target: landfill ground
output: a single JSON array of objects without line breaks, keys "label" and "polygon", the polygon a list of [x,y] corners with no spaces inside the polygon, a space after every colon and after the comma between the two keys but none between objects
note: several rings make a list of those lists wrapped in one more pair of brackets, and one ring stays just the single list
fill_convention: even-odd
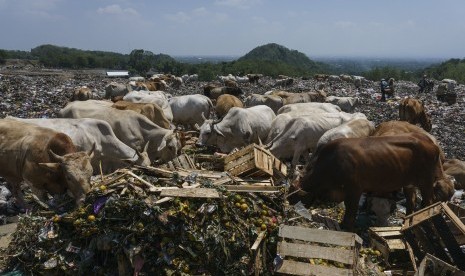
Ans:
[{"label": "landfill ground", "polygon": [[[22,228],[22,236],[37,239],[32,228],[39,233],[45,224],[47,232],[41,238],[41,244],[34,248],[35,257],[31,251],[22,259],[23,263],[17,261],[8,263],[7,254],[10,258],[16,250],[8,246],[11,236],[5,235],[0,239],[1,254],[0,271],[22,268],[30,272],[60,275],[59,272],[68,271],[70,275],[77,275],[81,273],[76,265],[93,265],[98,268],[91,273],[106,275],[127,272],[139,265],[146,267],[138,269],[142,275],[233,275],[247,275],[252,273],[249,256],[238,254],[241,249],[250,247],[260,231],[267,231],[269,238],[276,238],[277,225],[282,222],[314,228],[328,229],[328,221],[321,220],[317,222],[309,221],[294,209],[285,209],[282,194],[270,195],[258,195],[246,193],[239,197],[234,193],[221,191],[227,196],[221,200],[199,201],[195,199],[170,201],[158,209],[143,209],[160,199],[140,190],[145,188],[136,177],[128,175],[120,179],[132,184],[125,190],[120,182],[115,180],[113,190],[107,190],[109,185],[95,187],[87,201],[87,209],[70,211],[65,216],[57,216],[36,206],[37,213],[22,218],[18,223]],[[29,65],[0,69],[0,118],[11,116],[26,118],[55,118],[58,112],[68,102],[75,87],[84,85],[91,88],[98,100],[104,93],[104,87],[111,82],[127,82],[127,79],[107,78],[102,71],[55,70],[39,68]],[[384,102],[379,101],[379,81],[369,82],[357,90],[351,82],[325,83],[327,95],[359,97],[360,103],[353,112],[361,112],[377,125],[382,122],[398,119],[398,104],[403,97],[411,96],[422,100],[433,124],[431,134],[437,138],[447,158],[465,159],[465,152],[462,144],[465,128],[463,117],[465,105],[465,85],[459,84],[456,88],[457,102],[451,105],[437,100],[434,92],[427,94],[419,94],[416,83],[400,80],[396,82],[395,96]],[[121,201],[134,200],[132,207],[141,209],[132,211],[133,218],[118,218],[114,221],[104,221],[101,216],[90,217],[97,201],[106,196],[105,201],[114,195],[117,199],[113,215],[119,210],[126,210]],[[384,265],[379,253],[365,246],[360,255],[362,265],[358,273],[362,275],[383,275]],[[98,227],[106,227],[115,233],[126,233],[125,248],[133,249],[133,254],[118,252],[118,256],[126,256],[130,261],[112,260],[107,254],[120,247],[111,247],[105,234],[110,234]],[[142,179],[157,186],[182,185],[186,178],[179,181],[176,174],[164,178],[149,171],[134,168],[129,170]],[[323,204],[307,210],[316,217],[324,217],[339,221],[344,209],[333,204]],[[267,91],[280,88],[274,86],[275,80],[265,76],[256,84],[239,84],[246,96],[252,93],[262,94]],[[206,82],[195,81],[183,85],[178,89],[166,89],[174,96],[201,93]],[[281,89],[291,92],[312,91],[320,83],[312,79],[297,78],[291,86]],[[224,269],[211,272],[210,263],[198,257],[197,251],[213,250],[217,255],[216,263],[225,265]],[[228,234],[220,235],[225,241],[212,240],[207,244],[204,239],[211,233],[198,230],[207,225],[210,218],[210,227],[218,227],[215,231],[231,230]],[[91,235],[102,237],[98,246],[99,254],[93,255],[96,259],[93,264],[83,257],[83,252],[90,251]],[[8,198],[0,199],[0,211],[5,221],[17,215],[17,210],[9,204]],[[390,225],[401,225],[404,211],[401,200],[389,220]],[[68,248],[62,259],[50,255],[58,250],[46,241],[64,235],[60,242],[62,250]],[[271,274],[275,250],[268,246],[268,259],[265,263],[264,274]],[[161,255],[152,256],[154,250],[144,249],[144,243],[156,244]],[[360,227],[370,225],[373,218],[367,215],[358,219]],[[159,228],[164,223],[179,222],[183,229]],[[79,259],[71,256],[74,249],[69,247],[71,243],[81,250]],[[125,229],[114,229],[117,219],[127,222]],[[15,237],[22,251],[27,251],[28,243]],[[175,247],[177,239],[192,242],[189,246]],[[85,238],[73,237],[63,233],[68,228]],[[171,233],[166,239],[156,237],[149,232]],[[204,187],[211,187],[210,181],[199,178],[198,182]],[[207,253],[203,252],[201,256],[214,261],[214,252]],[[180,237],[174,237],[175,230],[192,234]],[[145,270],[149,265],[166,269],[154,271]],[[364,239],[366,245],[367,238],[366,229],[358,234]],[[223,263],[227,257],[234,261],[235,265]],[[41,260],[40,264],[30,264],[25,260]],[[204,164],[202,168],[215,167],[215,164]],[[292,179],[282,179],[280,183],[288,182]],[[27,223],[33,226],[28,233]],[[455,203],[463,203],[459,196]],[[107,206],[107,215],[113,210]],[[192,144],[189,151],[196,150]],[[289,160],[281,160],[289,165]],[[250,232],[240,230],[240,226]],[[224,252],[228,247],[232,252]],[[224,244],[229,244],[237,247],[229,247]],[[104,176],[109,179],[115,176]],[[230,218],[224,220],[221,216]],[[202,236],[195,236],[201,232]]]}]

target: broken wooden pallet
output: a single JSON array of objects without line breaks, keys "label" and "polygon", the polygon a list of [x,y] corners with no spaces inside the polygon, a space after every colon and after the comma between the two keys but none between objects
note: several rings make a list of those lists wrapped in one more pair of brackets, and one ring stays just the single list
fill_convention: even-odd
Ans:
[{"label": "broken wooden pallet", "polygon": [[382,253],[388,269],[401,269],[405,271],[415,271],[414,259],[413,254],[408,246],[405,241],[401,232],[400,231],[402,227],[398,226],[392,227],[370,227],[368,232],[369,236],[370,246],[378,250]]},{"label": "broken wooden pallet", "polygon": [[454,235],[451,230],[450,225],[454,227],[461,232],[461,236],[465,234],[465,225],[449,207],[448,204],[439,202],[416,212],[406,217],[401,231],[411,248],[416,259],[416,264],[422,261],[428,253],[460,269],[465,271],[465,254],[461,249]]}]

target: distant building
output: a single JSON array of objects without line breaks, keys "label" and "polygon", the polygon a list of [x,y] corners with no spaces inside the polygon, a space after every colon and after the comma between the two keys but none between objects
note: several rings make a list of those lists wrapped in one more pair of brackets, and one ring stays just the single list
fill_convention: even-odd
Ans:
[{"label": "distant building", "polygon": [[129,77],[129,71],[107,71],[106,73],[107,77]]}]

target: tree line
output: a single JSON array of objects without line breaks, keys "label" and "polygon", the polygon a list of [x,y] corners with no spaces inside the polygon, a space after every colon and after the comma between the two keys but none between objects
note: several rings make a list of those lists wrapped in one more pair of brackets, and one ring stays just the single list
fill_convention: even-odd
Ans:
[{"label": "tree line", "polygon": [[[20,51],[0,50],[0,64],[4,64],[7,59],[20,59],[37,60],[42,66],[50,68],[77,69],[99,69],[104,68],[108,70],[128,70],[131,74],[144,76],[150,71],[179,75],[188,74],[198,74],[201,81],[211,81],[218,75],[244,75],[250,73],[259,73],[269,76],[275,77],[279,75],[285,75],[293,77],[311,77],[316,73],[337,74],[341,73],[341,68],[333,68],[327,64],[313,61],[303,54],[297,51],[288,49],[277,44],[271,43],[254,49],[250,52],[237,60],[229,62],[212,63],[208,62],[195,64],[182,63],[167,55],[154,53],[143,49],[134,49],[129,55],[103,51],[89,51],[52,45],[41,45],[29,51]],[[451,59],[443,63],[419,70],[407,70],[395,67],[379,67],[363,72],[357,72],[371,81],[394,77],[397,80],[417,81],[425,73],[431,78],[438,79],[451,78],[465,84],[465,59]],[[348,67],[346,73],[351,73]]]}]

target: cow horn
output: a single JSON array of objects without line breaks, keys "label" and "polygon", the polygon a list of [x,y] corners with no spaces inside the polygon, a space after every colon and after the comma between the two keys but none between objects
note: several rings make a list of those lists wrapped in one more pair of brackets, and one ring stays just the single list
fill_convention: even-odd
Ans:
[{"label": "cow horn", "polygon": [[147,152],[150,140],[148,141],[147,142],[143,148],[142,154],[144,152]]},{"label": "cow horn", "polygon": [[195,122],[194,128],[198,131],[200,131],[200,128],[198,124],[196,123]]},{"label": "cow horn", "polygon": [[261,139],[260,140],[260,136],[259,138],[258,136],[259,146],[263,147],[264,146]]},{"label": "cow horn", "polygon": [[204,121],[207,120],[204,114],[204,112],[201,113],[202,118]]},{"label": "cow horn", "polygon": [[96,143],[94,142],[92,147],[91,149],[88,153],[88,154],[91,159],[93,158],[96,146]]},{"label": "cow horn", "polygon": [[219,130],[213,126],[212,125],[213,130],[219,135],[223,137],[225,137],[223,133]]},{"label": "cow horn", "polygon": [[49,148],[49,153],[51,157],[57,161],[62,162],[64,161],[64,157],[56,154],[50,149]]}]

